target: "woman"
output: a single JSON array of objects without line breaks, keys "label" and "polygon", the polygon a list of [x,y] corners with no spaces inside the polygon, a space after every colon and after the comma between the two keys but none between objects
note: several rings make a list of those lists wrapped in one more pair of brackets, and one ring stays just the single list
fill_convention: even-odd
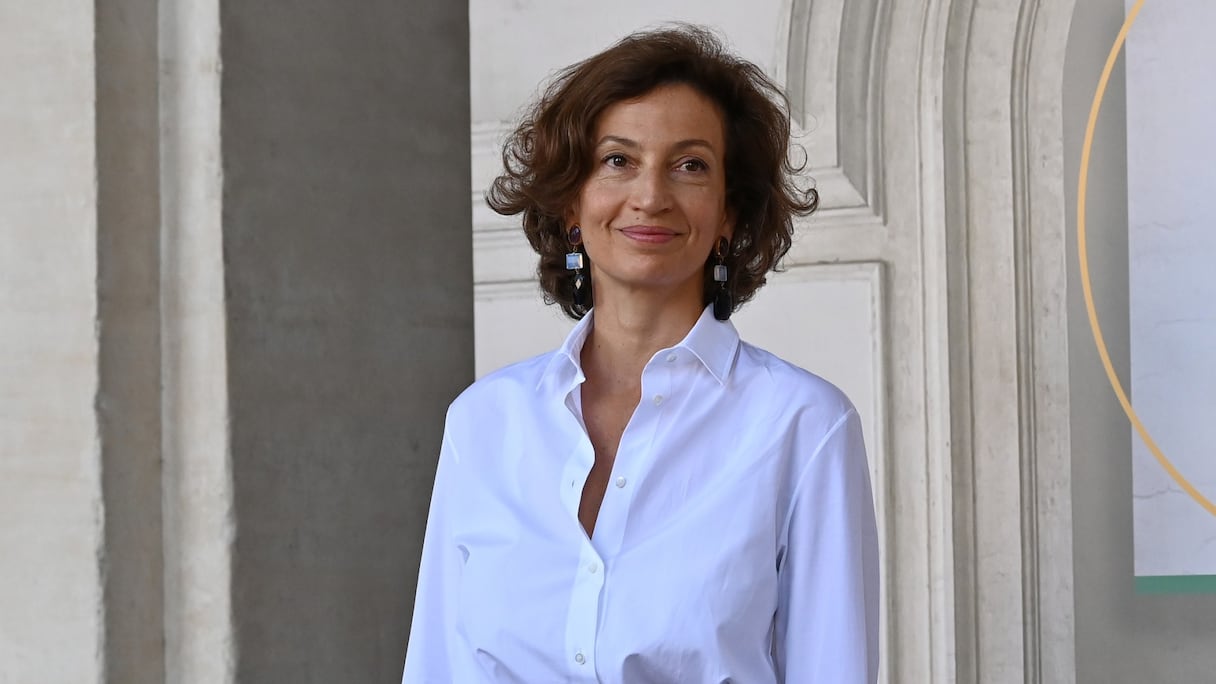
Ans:
[{"label": "woman", "polygon": [[711,34],[692,26],[636,34],[561,73],[505,145],[505,171],[491,187],[489,205],[502,214],[522,214],[524,231],[540,257],[539,276],[546,296],[579,322],[559,350],[497,371],[472,385],[449,408],[427,529],[403,682],[681,682],[814,682],[850,684],[876,680],[878,605],[877,538],[860,423],[848,399],[830,383],[739,340],[728,315],[753,295],[790,246],[793,215],[813,212],[818,196],[797,191],[787,158],[789,119],[782,94],[755,66],[727,54]]}]

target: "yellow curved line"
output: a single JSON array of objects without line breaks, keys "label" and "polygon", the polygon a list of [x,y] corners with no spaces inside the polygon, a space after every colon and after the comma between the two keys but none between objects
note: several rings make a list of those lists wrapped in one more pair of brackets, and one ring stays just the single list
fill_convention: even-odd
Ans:
[{"label": "yellow curved line", "polygon": [[1145,0],[1137,0],[1128,15],[1109,54],[1095,93],[1088,120],[1082,152],[1078,188],[1077,217],[1077,236],[1082,286],[1090,325],[1101,361],[1111,385],[1127,417],[1157,460],[1175,482],[1193,499],[1211,514],[1216,516],[1216,505],[1209,500],[1180,473],[1152,438],[1134,410],[1113,368],[1100,327],[1094,303],[1090,281],[1085,232],[1086,196],[1089,164],[1094,132],[1101,105],[1111,72],[1128,34]]}]

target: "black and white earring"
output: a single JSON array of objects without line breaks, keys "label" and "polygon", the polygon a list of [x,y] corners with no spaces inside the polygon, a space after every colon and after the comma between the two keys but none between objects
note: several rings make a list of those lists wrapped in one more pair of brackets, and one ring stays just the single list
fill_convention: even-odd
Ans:
[{"label": "black and white earring", "polygon": [[568,230],[567,237],[571,245],[571,250],[566,256],[566,269],[574,272],[573,283],[573,307],[580,315],[584,313],[590,308],[589,285],[584,269],[584,255],[580,248],[582,243],[580,226],[575,224]]},{"label": "black and white earring", "polygon": [[718,284],[713,301],[713,312],[716,319],[720,321],[726,321],[730,318],[733,308],[731,297],[727,281],[728,277],[727,267],[725,261],[730,245],[728,238],[722,237],[717,243],[715,251],[716,263],[713,268],[713,280]]}]

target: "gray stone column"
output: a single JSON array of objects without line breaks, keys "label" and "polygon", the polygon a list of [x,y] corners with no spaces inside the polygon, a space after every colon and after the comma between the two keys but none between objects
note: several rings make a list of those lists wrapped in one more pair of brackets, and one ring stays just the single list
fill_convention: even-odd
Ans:
[{"label": "gray stone column", "polygon": [[206,0],[117,0],[105,3],[9,3],[0,9],[0,68],[7,91],[0,108],[0,446],[0,682],[393,682],[400,677],[430,487],[446,404],[473,378],[467,5],[434,0],[418,3],[307,1],[287,5]]},{"label": "gray stone column", "polygon": [[237,530],[233,555],[233,612],[238,640],[237,679],[252,682],[388,682],[400,677],[421,537],[446,404],[473,378],[472,297],[467,38],[467,3],[312,0],[289,3],[221,2],[224,247],[232,469]]},{"label": "gray stone column", "polygon": [[104,634],[105,682],[164,682],[164,614],[161,451],[160,226],[157,0],[110,0],[94,4],[96,171],[97,196],[96,311],[99,389],[94,403],[100,439],[104,534],[100,556],[104,590]]}]

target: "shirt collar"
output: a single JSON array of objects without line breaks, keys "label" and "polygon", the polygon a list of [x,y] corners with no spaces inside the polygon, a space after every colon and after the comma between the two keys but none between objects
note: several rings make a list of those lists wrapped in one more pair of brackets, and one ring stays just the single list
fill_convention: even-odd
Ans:
[{"label": "shirt collar", "polygon": [[720,321],[715,318],[712,311],[712,305],[706,306],[697,322],[685,337],[676,347],[687,349],[698,358],[707,370],[722,384],[726,384],[733,366],[739,344],[739,336],[735,327],[730,321]]},{"label": "shirt collar", "polygon": [[581,368],[581,350],[591,329],[594,309],[588,311],[569,333],[563,343],[554,353],[541,376],[537,386],[539,390],[546,381],[552,381],[556,383],[565,384],[567,390],[582,382],[585,378]]},{"label": "shirt collar", "polygon": [[[712,315],[712,304],[705,308],[689,333],[674,348],[688,350],[714,377],[720,384],[726,384],[733,366],[739,344],[739,336],[733,324],[728,321],[719,321]],[[538,390],[548,380],[564,385],[567,390],[585,380],[581,365],[581,350],[593,325],[594,310],[590,310],[574,327],[550,360],[541,376],[537,386]]]}]

